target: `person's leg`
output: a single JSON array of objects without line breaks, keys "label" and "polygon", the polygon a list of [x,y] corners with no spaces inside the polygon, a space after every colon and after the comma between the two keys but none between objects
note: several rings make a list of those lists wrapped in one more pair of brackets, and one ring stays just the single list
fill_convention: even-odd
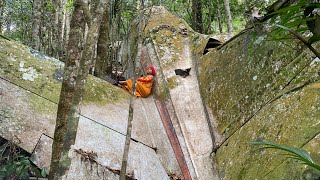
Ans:
[{"label": "person's leg", "polygon": [[123,85],[127,85],[127,81],[118,81],[118,84]]},{"label": "person's leg", "polygon": [[121,83],[119,82],[120,87],[121,87],[126,90],[130,92],[132,91],[132,79],[129,79],[125,81],[121,81]]},{"label": "person's leg", "polygon": [[150,94],[150,90],[147,88],[143,86],[143,83],[142,85],[139,81],[136,85],[136,91],[139,95],[143,97],[146,97]]}]

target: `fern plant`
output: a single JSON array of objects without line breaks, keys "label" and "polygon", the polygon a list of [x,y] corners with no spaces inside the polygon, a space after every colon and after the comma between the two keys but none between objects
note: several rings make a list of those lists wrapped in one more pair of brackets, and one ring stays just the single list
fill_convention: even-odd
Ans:
[{"label": "fern plant", "polygon": [[250,144],[263,146],[262,148],[270,149],[274,149],[283,151],[287,153],[288,154],[286,154],[288,158],[297,160],[302,164],[307,165],[315,169],[320,172],[320,165],[315,163],[312,159],[309,153],[303,149],[300,149],[293,147],[290,146],[277,144],[269,141],[264,140],[260,141],[261,140],[257,140],[253,142]]},{"label": "fern plant", "polygon": [[[316,42],[320,41],[320,13],[319,8],[320,10],[320,5],[319,0],[317,2],[313,2],[309,0],[295,0],[295,2],[291,1],[286,1],[283,6],[271,13],[266,16],[265,20],[270,17],[274,17],[268,24],[275,27],[275,33],[273,33],[274,39],[282,40],[287,38],[286,36],[290,34],[301,41],[320,59],[320,52],[315,49],[312,45]],[[283,30],[288,33],[284,37]],[[307,37],[304,35],[308,34]]]}]

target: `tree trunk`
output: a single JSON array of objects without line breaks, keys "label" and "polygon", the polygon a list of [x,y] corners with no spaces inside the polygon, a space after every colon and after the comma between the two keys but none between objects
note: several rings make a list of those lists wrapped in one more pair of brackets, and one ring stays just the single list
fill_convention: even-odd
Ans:
[{"label": "tree trunk", "polygon": [[202,5],[201,0],[192,0],[192,25],[194,30],[200,33],[204,32],[203,31],[202,13]]},{"label": "tree trunk", "polygon": [[232,19],[230,10],[229,1],[230,0],[224,0],[225,11],[227,20],[227,24],[228,32],[229,37],[233,36],[233,32]]},{"label": "tree trunk", "polygon": [[41,14],[42,0],[33,0],[33,7],[32,24],[32,36],[31,47],[36,50],[39,50],[40,48],[40,30]]},{"label": "tree trunk", "polygon": [[82,46],[81,46],[82,36],[84,17],[83,11],[81,8],[82,4],[82,0],[75,0],[74,5],[74,10],[71,22],[71,26],[70,37],[68,45],[68,60],[63,71],[65,72],[61,91],[59,104],[58,106],[57,119],[52,149],[51,172],[49,175],[49,179],[65,179],[71,164],[71,157],[68,155],[74,150],[70,147],[75,143],[79,119],[79,104],[81,101],[85,83],[88,73],[94,45],[96,41],[99,28],[103,12],[106,5],[106,0],[101,0],[99,5],[93,18],[89,31],[83,54],[81,59],[81,52]]},{"label": "tree trunk", "polygon": [[[49,30],[51,26],[50,19],[47,18],[47,16],[41,14],[47,12],[47,10],[49,6],[48,5],[49,2],[47,1],[42,1],[42,3],[40,5],[40,16],[41,18],[39,20],[39,34],[38,32],[39,40],[39,47],[40,48],[36,49],[42,52],[46,52],[47,51],[47,47],[49,43],[48,44],[49,39],[48,28]],[[50,53],[49,55],[51,55]],[[33,41],[32,42],[33,44]]]},{"label": "tree trunk", "polygon": [[109,1],[106,10],[104,14],[100,28],[97,47],[97,57],[95,67],[96,72],[98,77],[102,78],[105,74],[111,75],[112,71],[112,59],[109,58],[109,52],[108,54],[110,40],[109,35],[110,30],[110,26],[109,22],[110,20],[109,13]]},{"label": "tree trunk", "polygon": [[[70,36],[70,40],[68,46],[68,60],[65,65],[64,70],[64,76],[60,96],[60,100],[58,106],[57,117],[53,143],[52,148],[52,153],[51,164],[50,168],[49,179],[58,179],[64,175],[66,167],[59,167],[66,165],[60,162],[64,156],[68,157],[68,152],[65,152],[65,147],[63,147],[64,143],[67,139],[66,133],[68,127],[68,123],[73,121],[67,122],[72,119],[71,114],[75,114],[76,106],[73,102],[75,101],[76,84],[76,79],[78,75],[77,70],[78,72],[81,56],[81,47],[78,47],[82,40],[81,37],[83,18],[83,13],[79,4],[76,0],[74,3],[74,11],[72,15]],[[65,160],[69,163],[65,166],[69,166],[70,160]]]},{"label": "tree trunk", "polygon": [[3,23],[4,17],[4,11],[5,1],[4,0],[0,0],[0,34],[2,34],[2,32],[4,21]]},{"label": "tree trunk", "polygon": [[[207,15],[208,20],[206,24],[205,25],[203,32],[206,34],[211,34],[213,29],[212,28],[212,23],[214,20],[214,16],[215,12],[214,11],[213,2],[209,1],[207,5],[208,10]],[[204,19],[206,19],[205,17]]]},{"label": "tree trunk", "polygon": [[217,16],[218,24],[219,32],[222,33],[222,20],[221,16],[220,5],[219,0],[216,0],[217,8]]},{"label": "tree trunk", "polygon": [[62,12],[63,14],[62,0],[59,0],[58,5],[58,17],[56,21],[58,21],[57,25],[58,29],[58,38],[57,53],[56,52],[58,59],[61,59],[62,55],[63,55],[62,50],[63,45],[62,41],[63,31],[63,16]]},{"label": "tree trunk", "polygon": [[67,50],[66,48],[69,40],[70,24],[70,12],[67,10],[66,9],[65,16],[66,16],[65,19],[64,33],[63,39],[63,43],[62,58],[64,62],[66,58],[66,56],[65,58]]},{"label": "tree trunk", "polygon": [[53,6],[52,19],[51,17],[53,24],[52,22],[53,38],[53,47],[52,53],[53,57],[60,59],[61,54],[62,40],[61,41],[62,35],[62,4],[61,0],[53,0]]}]

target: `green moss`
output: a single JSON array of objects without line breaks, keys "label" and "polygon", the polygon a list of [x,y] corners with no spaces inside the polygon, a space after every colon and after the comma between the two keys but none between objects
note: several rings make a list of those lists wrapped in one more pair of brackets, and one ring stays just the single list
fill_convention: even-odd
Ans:
[{"label": "green moss", "polygon": [[195,33],[191,41],[192,41],[191,45],[191,49],[194,55],[200,56],[199,57],[203,55],[204,49],[206,47],[208,40],[209,36],[205,35],[200,35],[202,34]]},{"label": "green moss", "polygon": [[162,101],[166,101],[169,97],[169,92],[170,94],[168,87],[167,88],[166,83],[158,83],[158,84],[155,89],[156,94],[155,92],[155,94],[156,98]]},{"label": "green moss", "polygon": [[[243,124],[247,121],[266,103],[276,96],[278,92],[296,77],[307,64],[308,59],[313,55],[307,50],[302,48],[303,51],[296,53],[298,49],[301,49],[299,41],[288,41],[286,45],[282,42],[271,40],[267,34],[262,34],[258,35],[254,32],[249,32],[240,36],[228,44],[218,51],[214,52],[202,57],[205,61],[199,60],[202,62],[199,66],[204,73],[200,72],[200,88],[205,100],[209,105],[213,112],[217,115],[218,127],[219,133],[224,133],[228,129],[227,137],[232,134]],[[301,79],[304,83],[311,76],[306,74],[307,77]],[[214,91],[210,91],[212,83],[215,86]]]},{"label": "green moss", "polygon": [[[221,171],[225,171],[225,179],[236,179],[241,176],[244,179],[262,179],[284,161],[284,156],[278,156],[279,152],[272,150],[259,150],[254,146],[247,143],[258,138],[266,139],[277,143],[300,147],[309,142],[312,142],[308,150],[313,154],[317,152],[316,147],[319,142],[319,138],[314,139],[314,136],[320,132],[320,126],[318,117],[320,117],[320,90],[320,82],[306,86],[306,87],[287,96],[283,96],[264,108],[243,127],[232,136],[229,139],[226,143],[224,143],[218,151],[216,156],[218,165],[221,169]],[[291,177],[290,171],[297,171],[300,176],[302,172],[297,165],[292,167],[297,169],[289,169],[285,170],[281,173],[273,173],[275,177],[270,179],[278,179],[281,177]]]},{"label": "green moss", "polygon": [[[6,78],[12,82],[21,86],[25,88],[30,91],[34,92],[51,100],[58,103],[61,86],[60,82],[52,78],[54,70],[59,68],[63,64],[58,64],[50,60],[38,60],[30,53],[28,48],[13,41],[8,41],[0,38],[0,49],[1,47],[0,56],[1,61],[0,64],[0,68],[6,71],[0,71],[2,77]],[[23,66],[22,68],[26,69],[31,68],[39,75],[32,80],[34,81],[22,79],[24,72],[20,68],[20,62],[22,66],[23,61]]]},{"label": "green moss", "polygon": [[[34,57],[25,46],[19,44],[12,41],[8,41],[0,38],[0,49],[1,47],[0,56],[0,69],[5,69],[5,71],[0,71],[1,76],[20,86],[24,88],[48,99],[58,104],[60,94],[61,86],[61,82],[55,79],[56,77],[56,73],[59,72],[61,76],[62,74],[63,63],[58,63],[53,60],[45,60],[47,59],[40,60]],[[107,103],[117,102],[123,98],[128,98],[128,95],[122,90],[118,88],[113,87],[112,85],[92,76],[89,75],[87,81],[85,88],[84,97],[84,103],[95,103],[99,105],[103,105]],[[38,76],[33,79],[33,81],[29,80],[26,80],[22,78],[23,73],[20,69],[20,64],[23,60],[23,68],[34,68]],[[41,107],[41,103],[34,102],[36,101],[32,97],[30,102],[38,112],[47,111],[45,107]]]},{"label": "green moss", "polygon": [[179,28],[182,23],[190,32],[191,29],[187,23],[182,19],[172,14],[165,9],[163,9],[161,13],[155,13],[150,15],[152,16],[148,19],[148,23],[146,26],[144,30],[145,34],[147,34],[154,29],[156,29],[159,25],[163,24]]},{"label": "green moss", "polygon": [[[228,142],[224,143],[218,151],[217,156],[218,165],[223,173],[225,179],[261,179],[276,166],[284,160],[281,158],[274,161],[274,152],[263,152],[255,151],[246,143],[257,138],[265,138],[270,140],[286,142],[286,144],[296,144],[301,145],[311,139],[318,131],[314,124],[317,120],[315,117],[320,115],[316,110],[310,111],[313,108],[318,109],[318,101],[311,98],[319,98],[319,94],[304,94],[305,88],[297,89],[295,88],[319,80],[317,73],[320,67],[319,65],[305,68],[312,55],[309,51],[295,53],[299,46],[296,42],[288,42],[291,47],[276,41],[267,41],[266,38],[259,43],[255,43],[259,37],[248,34],[238,38],[219,51],[211,53],[207,56],[202,57],[199,62],[200,71],[199,78],[201,92],[205,101],[209,106],[216,117],[218,124],[218,129],[220,133],[225,133],[226,137],[232,134]],[[280,87],[286,86],[290,82],[286,89],[287,94],[287,98],[300,92],[300,96],[285,100],[280,96],[282,103],[265,107],[262,112],[257,110],[262,107],[280,91]],[[237,129],[248,120],[250,120],[241,130]],[[277,178],[266,178],[269,179],[279,179],[280,174],[275,173]],[[290,177],[290,173],[286,172],[284,177]],[[258,76],[256,80],[252,80],[254,76]],[[258,111],[259,115],[254,113]],[[316,91],[312,90],[308,93]]]},{"label": "green moss", "polygon": [[[279,166],[270,172],[265,178],[266,179],[279,179],[279,177],[283,177],[281,178],[284,179],[289,176],[293,179],[304,179],[313,180],[317,178],[311,178],[309,179],[305,177],[310,176],[310,173],[319,177],[319,171],[318,173],[314,172],[311,168],[302,164],[297,161],[289,160],[287,160],[284,162]],[[319,135],[302,147],[308,152],[309,152],[312,158],[315,162],[315,163],[320,164],[320,155],[317,150],[320,145],[320,136]]]},{"label": "green moss", "polygon": [[181,56],[183,49],[184,44],[182,36],[178,35],[170,30],[168,29],[160,29],[157,34],[152,35],[154,42],[158,48],[157,47],[159,58],[163,60],[160,61],[162,67],[165,68],[170,66],[175,62],[181,58]]},{"label": "green moss", "polygon": [[177,85],[178,81],[177,83],[177,79],[176,76],[174,76],[172,77],[167,79],[168,83],[167,82],[167,87],[170,89],[174,89]]},{"label": "green moss", "polygon": [[104,105],[110,103],[114,103],[119,101],[125,98],[129,98],[129,94],[120,88],[114,86],[108,83],[103,82],[103,80],[101,80],[92,76],[88,76],[87,82],[85,86],[84,98],[83,101],[85,104],[89,104]]},{"label": "green moss", "polygon": [[52,103],[45,99],[40,97],[33,94],[30,94],[28,103],[29,103],[32,108],[37,112],[43,114],[56,114],[57,106],[57,104]]}]

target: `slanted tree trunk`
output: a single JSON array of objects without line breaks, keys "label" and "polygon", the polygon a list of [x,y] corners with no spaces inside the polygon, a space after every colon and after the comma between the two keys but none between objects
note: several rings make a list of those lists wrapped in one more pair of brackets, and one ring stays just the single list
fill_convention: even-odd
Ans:
[{"label": "slanted tree trunk", "polygon": [[31,47],[34,49],[39,50],[40,48],[40,32],[41,14],[41,9],[43,1],[41,0],[33,0],[33,7],[32,24],[32,36]]},{"label": "slanted tree trunk", "polygon": [[81,51],[82,47],[80,43],[84,40],[78,37],[82,37],[84,17],[84,8],[80,8],[87,4],[85,4],[80,0],[74,0],[74,11],[72,16],[71,25],[70,37],[68,45],[68,60],[66,63],[64,70],[65,71],[58,108],[56,125],[53,144],[52,148],[51,171],[49,175],[49,179],[65,179],[71,164],[71,158],[68,154],[74,150],[70,147],[75,143],[79,119],[79,104],[81,101],[84,89],[85,81],[88,75],[93,49],[96,42],[101,20],[106,4],[106,0],[101,0],[99,4],[91,22],[87,22],[90,26],[83,54],[81,58]]},{"label": "slanted tree trunk", "polygon": [[229,0],[224,0],[225,11],[227,20],[227,24],[228,32],[229,36],[233,36],[233,32],[232,19],[230,9]]},{"label": "slanted tree trunk", "polygon": [[192,25],[194,30],[200,33],[204,32],[203,31],[202,13],[202,5],[201,0],[192,0]]},{"label": "slanted tree trunk", "polygon": [[97,57],[95,67],[96,72],[98,77],[102,78],[105,74],[111,75],[112,71],[112,60],[113,59],[109,58],[109,52],[108,54],[109,47],[110,37],[109,39],[110,26],[109,21],[110,23],[109,11],[110,5],[108,0],[108,4],[101,23],[99,35],[98,39],[97,50]]}]

